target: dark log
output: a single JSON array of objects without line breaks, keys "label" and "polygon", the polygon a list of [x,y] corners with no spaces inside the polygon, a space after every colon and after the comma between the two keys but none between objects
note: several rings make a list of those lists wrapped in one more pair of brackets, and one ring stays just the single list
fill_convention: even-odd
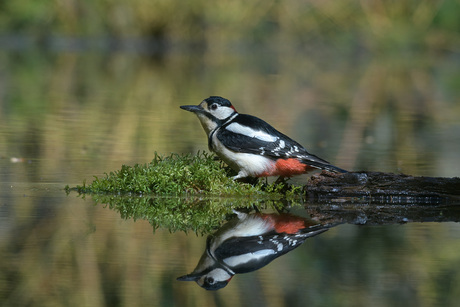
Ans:
[{"label": "dark log", "polygon": [[380,172],[352,172],[341,174],[336,174],[328,172],[324,172],[312,176],[304,188],[305,195],[308,201],[312,201],[322,203],[336,203],[340,202],[345,203],[390,204],[416,204],[423,205],[456,204],[460,205],[460,178],[426,177],[419,177],[401,174],[386,173]]}]

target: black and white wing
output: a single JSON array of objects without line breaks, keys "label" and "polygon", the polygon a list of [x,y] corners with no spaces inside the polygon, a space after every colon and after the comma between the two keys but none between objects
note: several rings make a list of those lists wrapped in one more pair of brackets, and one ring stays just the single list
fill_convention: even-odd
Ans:
[{"label": "black and white wing", "polygon": [[254,116],[243,114],[239,114],[230,122],[223,125],[217,132],[217,138],[224,146],[231,150],[236,152],[257,154],[275,159],[281,158],[285,159],[290,158],[296,158],[312,162],[312,166],[316,163],[320,166],[325,164],[329,166],[329,162],[309,153],[303,146],[280,132],[264,121]]},{"label": "black and white wing", "polygon": [[274,231],[262,235],[245,237],[232,237],[226,240],[213,252],[216,259],[232,269],[236,273],[244,273],[256,270],[266,265],[278,257],[283,255],[291,251],[304,243],[307,238],[315,236],[328,230],[326,229],[305,229],[296,234],[278,233]]},{"label": "black and white wing", "polygon": [[235,237],[227,239],[221,246],[214,251],[216,259],[232,269],[236,273],[247,273],[261,268],[280,256],[294,249],[304,242],[306,238],[300,236],[297,238],[292,238],[292,241],[282,240],[280,235],[274,232],[270,235],[245,237]]}]

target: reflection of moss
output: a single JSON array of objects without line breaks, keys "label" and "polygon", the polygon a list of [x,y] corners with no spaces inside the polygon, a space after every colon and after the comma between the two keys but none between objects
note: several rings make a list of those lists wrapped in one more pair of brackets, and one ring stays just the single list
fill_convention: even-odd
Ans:
[{"label": "reflection of moss", "polygon": [[223,222],[228,215],[232,213],[232,209],[240,209],[247,208],[252,209],[254,205],[261,209],[276,209],[283,206],[281,201],[266,201],[260,202],[252,201],[248,201],[244,198],[209,198],[189,197],[185,198],[173,197],[159,197],[145,196],[141,197],[133,196],[105,195],[98,195],[96,194],[91,197],[98,203],[107,204],[109,208],[119,212],[122,218],[129,219],[141,219],[148,220],[154,229],[160,228],[167,229],[172,232],[179,231],[192,231],[198,234],[206,234],[211,232]]},{"label": "reflection of moss", "polygon": [[[123,165],[120,170],[108,173],[104,178],[95,177],[94,181],[88,185],[84,184],[72,189],[80,193],[138,194],[173,195],[179,196],[194,195],[221,196],[241,196],[268,199],[279,198],[286,195],[293,196],[300,191],[300,187],[288,187],[283,184],[265,184],[261,181],[254,185],[237,182],[229,178],[221,162],[215,160],[212,155],[203,152],[196,155],[181,155],[173,154],[167,157],[161,157],[156,154],[152,162],[142,165],[127,166]],[[66,190],[72,190],[68,186]]]}]

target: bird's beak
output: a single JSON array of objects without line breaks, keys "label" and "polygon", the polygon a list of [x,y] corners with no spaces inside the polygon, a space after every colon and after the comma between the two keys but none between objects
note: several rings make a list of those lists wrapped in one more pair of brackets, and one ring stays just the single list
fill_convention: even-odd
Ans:
[{"label": "bird's beak", "polygon": [[199,105],[183,105],[185,106],[180,106],[180,108],[185,110],[188,111],[195,113],[200,113],[204,111],[204,109]]},{"label": "bird's beak", "polygon": [[193,275],[193,273],[191,274],[185,275],[177,278],[178,281],[196,281],[202,276],[198,275]]}]

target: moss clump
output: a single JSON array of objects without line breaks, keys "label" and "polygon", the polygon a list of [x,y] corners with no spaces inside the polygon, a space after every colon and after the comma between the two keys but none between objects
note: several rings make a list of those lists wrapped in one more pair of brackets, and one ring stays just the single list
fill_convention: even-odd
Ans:
[{"label": "moss clump", "polygon": [[254,185],[236,182],[229,177],[226,170],[220,161],[215,160],[213,156],[204,152],[194,155],[189,154],[185,155],[172,154],[166,158],[155,154],[154,159],[148,164],[129,166],[123,165],[121,169],[107,174],[101,178],[95,177],[94,181],[88,185],[84,184],[73,188],[66,187],[67,191],[75,190],[79,193],[99,194],[104,193],[108,194],[149,195],[160,195],[181,196],[194,195],[244,197],[250,196],[254,198],[279,198],[285,196],[286,192],[292,196],[294,191],[300,192],[300,188],[286,188],[285,184],[265,184],[261,181]]}]

